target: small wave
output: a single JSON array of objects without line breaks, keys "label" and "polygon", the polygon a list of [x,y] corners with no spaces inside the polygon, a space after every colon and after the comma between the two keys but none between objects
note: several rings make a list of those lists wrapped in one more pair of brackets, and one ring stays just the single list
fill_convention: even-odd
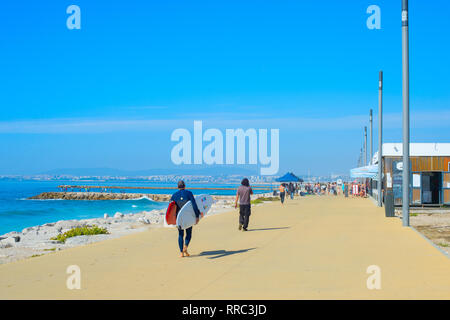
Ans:
[{"label": "small wave", "polygon": [[162,203],[158,201],[156,201],[146,196],[143,196],[138,198],[132,199],[125,199],[129,201],[134,201],[147,200],[151,202],[158,203]]},{"label": "small wave", "polygon": [[157,203],[161,203],[159,201],[155,201],[152,199],[144,196],[142,197],[137,198],[123,199],[116,199],[100,200],[103,201],[135,201],[146,200]]}]

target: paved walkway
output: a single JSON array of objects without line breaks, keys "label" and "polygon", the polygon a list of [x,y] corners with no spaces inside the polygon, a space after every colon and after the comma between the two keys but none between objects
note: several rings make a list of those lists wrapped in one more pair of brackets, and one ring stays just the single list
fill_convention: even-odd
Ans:
[{"label": "paved walkway", "polygon": [[[450,260],[413,230],[402,226],[398,218],[385,218],[383,209],[377,208],[371,200],[312,196],[286,202],[283,208],[279,202],[266,204],[252,208],[250,232],[237,231],[237,211],[204,218],[194,229],[189,258],[178,258],[177,230],[165,228],[155,229],[121,238],[71,249],[0,266],[0,298],[79,299],[263,299],[429,299],[433,298],[450,299]],[[68,290],[66,286],[66,267],[77,264],[81,269],[81,290]],[[381,271],[381,290],[367,290],[367,268],[372,265],[379,266]]]}]

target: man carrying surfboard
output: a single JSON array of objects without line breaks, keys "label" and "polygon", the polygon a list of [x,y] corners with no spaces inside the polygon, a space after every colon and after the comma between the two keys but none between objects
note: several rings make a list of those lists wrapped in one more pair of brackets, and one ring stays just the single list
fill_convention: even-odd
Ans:
[{"label": "man carrying surfboard", "polygon": [[242,181],[240,186],[237,191],[235,204],[235,208],[237,208],[238,200],[239,200],[240,213],[239,220],[239,230],[244,229],[242,230],[247,231],[248,226],[249,222],[249,218],[251,214],[251,196],[253,193],[252,189],[249,185],[249,181],[246,177]]},{"label": "man carrying surfboard", "polygon": [[[198,208],[194,197],[191,191],[185,190],[185,183],[181,179],[178,183],[178,191],[173,194],[170,201],[174,201],[176,204],[176,211],[177,215],[180,210],[187,202],[191,201],[193,209],[195,213],[196,219],[196,224],[199,222],[200,212]],[[179,236],[178,238],[178,242],[181,254],[180,257],[189,256],[187,249],[191,239],[192,235],[192,227],[186,228],[186,237],[184,240],[184,230],[178,227]]]}]

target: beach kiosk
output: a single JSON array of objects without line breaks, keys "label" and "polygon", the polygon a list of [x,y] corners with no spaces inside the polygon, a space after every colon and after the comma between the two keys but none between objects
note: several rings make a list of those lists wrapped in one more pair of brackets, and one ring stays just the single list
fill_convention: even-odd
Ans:
[{"label": "beach kiosk", "polygon": [[[437,206],[450,205],[450,143],[410,143],[410,161],[409,165],[411,169],[410,186],[410,192],[411,206]],[[402,172],[404,165],[402,159],[402,143],[383,143],[382,160],[383,169],[382,186],[383,192],[392,191],[394,195],[394,202],[396,206],[402,206]],[[372,164],[378,164],[377,153],[375,153]],[[371,178],[376,181],[378,176]]]}]

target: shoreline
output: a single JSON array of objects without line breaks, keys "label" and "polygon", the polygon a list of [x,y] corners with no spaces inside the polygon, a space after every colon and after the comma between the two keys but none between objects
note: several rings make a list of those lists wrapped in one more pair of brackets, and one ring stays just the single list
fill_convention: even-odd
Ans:
[{"label": "shoreline", "polygon": [[[15,231],[0,235],[0,265],[32,257],[36,257],[53,252],[101,241],[117,238],[131,234],[145,231],[154,228],[174,228],[165,224],[165,213],[166,209],[157,209],[150,211],[144,211],[136,213],[124,214],[117,212],[112,216],[106,214],[102,217],[85,219],[61,220],[34,226],[28,227],[19,232]],[[50,239],[73,228],[96,225],[100,227],[108,229],[109,234],[91,235],[86,235],[69,238],[63,243]],[[231,211],[234,210],[234,196],[213,196],[215,201],[211,209],[205,217]],[[120,196],[129,196],[137,198],[141,194],[117,194]],[[255,194],[251,199],[267,196],[267,194]],[[103,199],[106,200],[128,200],[126,199]],[[42,200],[55,200],[53,199],[39,199]]]}]

